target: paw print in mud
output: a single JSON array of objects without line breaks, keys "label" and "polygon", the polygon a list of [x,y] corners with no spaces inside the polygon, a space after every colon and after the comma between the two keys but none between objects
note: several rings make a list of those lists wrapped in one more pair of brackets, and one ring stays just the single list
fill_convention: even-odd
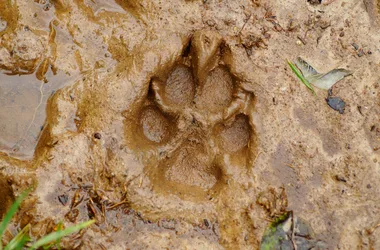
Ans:
[{"label": "paw print in mud", "polygon": [[199,31],[194,34],[188,49],[167,72],[161,73],[152,78],[146,97],[138,105],[136,118],[127,121],[127,138],[128,142],[140,156],[145,167],[144,171],[149,178],[155,191],[174,194],[187,197],[205,197],[205,194],[216,193],[227,183],[227,176],[237,168],[246,168],[252,165],[253,155],[256,139],[250,113],[254,104],[254,95],[241,88],[240,80],[230,72],[228,65],[223,61],[223,39],[219,34],[211,31]]}]

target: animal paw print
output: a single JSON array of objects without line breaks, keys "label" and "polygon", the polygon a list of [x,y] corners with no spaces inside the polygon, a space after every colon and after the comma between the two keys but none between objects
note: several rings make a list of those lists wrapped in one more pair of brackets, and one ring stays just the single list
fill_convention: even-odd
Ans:
[{"label": "animal paw print", "polygon": [[145,171],[149,178],[155,191],[174,194],[184,197],[209,197],[211,193],[217,193],[227,182],[227,177],[237,169],[251,166],[256,142],[254,128],[249,110],[254,104],[254,95],[241,88],[240,80],[230,72],[229,67],[223,62],[223,39],[219,34],[211,31],[198,31],[193,36],[190,47],[168,72],[158,74],[151,81],[147,95],[138,109],[137,118],[127,121],[128,144],[140,155],[145,167]]}]

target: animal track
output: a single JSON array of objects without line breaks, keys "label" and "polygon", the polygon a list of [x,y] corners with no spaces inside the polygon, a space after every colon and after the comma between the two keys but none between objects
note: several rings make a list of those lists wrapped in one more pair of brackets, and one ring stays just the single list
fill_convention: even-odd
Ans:
[{"label": "animal track", "polygon": [[145,98],[137,109],[137,119],[126,119],[126,130],[128,145],[139,154],[155,191],[175,194],[187,197],[205,197],[211,193],[216,193],[226,182],[229,168],[251,167],[256,140],[253,124],[247,107],[254,105],[254,95],[241,88],[239,79],[231,73],[227,65],[223,62],[222,55],[223,40],[219,34],[211,31],[199,31],[194,34],[191,43],[190,52],[184,54],[167,74],[158,73],[157,77],[153,77]]}]

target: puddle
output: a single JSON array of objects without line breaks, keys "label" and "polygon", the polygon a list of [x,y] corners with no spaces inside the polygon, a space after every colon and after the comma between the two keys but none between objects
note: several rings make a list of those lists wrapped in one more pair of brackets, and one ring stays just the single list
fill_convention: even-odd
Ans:
[{"label": "puddle", "polygon": [[75,77],[71,77],[60,71],[55,76],[50,69],[45,76],[47,81],[37,79],[35,75],[14,75],[0,74],[0,150],[10,156],[23,160],[31,160],[33,156],[40,137],[44,128],[48,99],[53,95],[55,91],[74,82]]}]

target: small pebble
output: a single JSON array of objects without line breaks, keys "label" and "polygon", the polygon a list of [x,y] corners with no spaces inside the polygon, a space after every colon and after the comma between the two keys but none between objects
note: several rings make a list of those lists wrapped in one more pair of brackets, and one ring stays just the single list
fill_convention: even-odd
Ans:
[{"label": "small pebble", "polygon": [[62,194],[64,195],[60,195],[59,194],[58,199],[63,206],[66,206],[68,202],[68,195],[66,194]]},{"label": "small pebble", "polygon": [[347,182],[347,181],[344,177],[337,175],[336,174],[335,179],[338,181],[343,182]]},{"label": "small pebble", "polygon": [[209,227],[209,223],[207,219],[204,219],[204,223],[207,228]]},{"label": "small pebble", "polygon": [[337,111],[339,111],[340,114],[343,114],[344,112],[345,106],[345,102],[339,97],[327,97],[326,100],[329,106],[333,109]]},{"label": "small pebble", "polygon": [[356,44],[354,43],[350,44],[353,46],[355,50],[358,50],[359,48],[360,47]]},{"label": "small pebble", "polygon": [[94,136],[94,138],[98,139],[102,139],[100,138],[102,137],[100,133],[95,133]]},{"label": "small pebble", "polygon": [[343,37],[345,35],[344,31],[341,31],[339,35],[341,37]]},{"label": "small pebble", "polygon": [[363,49],[359,49],[359,52],[357,53],[358,57],[362,57],[364,54],[364,53]]},{"label": "small pebble", "polygon": [[321,4],[322,0],[309,0],[307,1],[311,4]]}]

